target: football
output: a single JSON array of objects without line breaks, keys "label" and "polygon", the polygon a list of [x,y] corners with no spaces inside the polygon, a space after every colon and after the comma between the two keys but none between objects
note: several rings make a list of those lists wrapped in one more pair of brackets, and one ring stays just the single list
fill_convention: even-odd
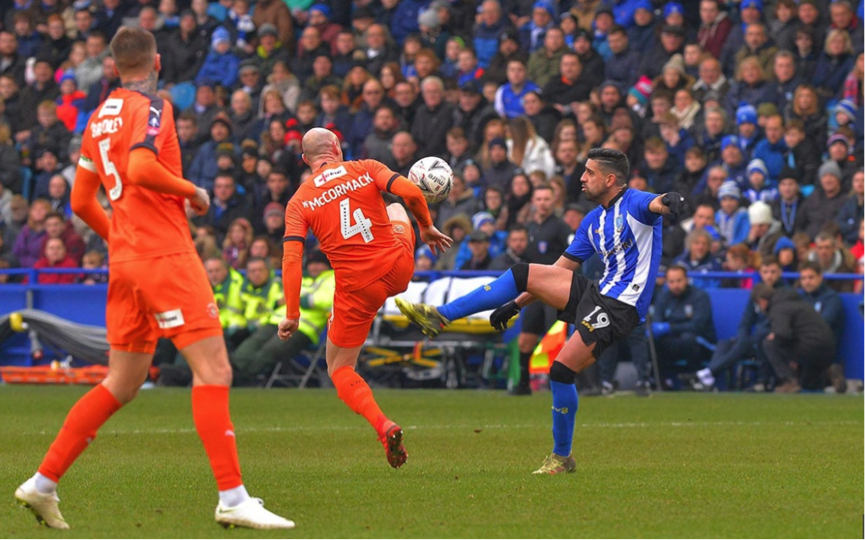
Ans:
[{"label": "football", "polygon": [[449,165],[442,159],[435,157],[425,157],[416,162],[409,171],[409,179],[421,189],[427,202],[431,204],[439,202],[443,200],[447,197],[451,190],[453,182],[453,172]]}]

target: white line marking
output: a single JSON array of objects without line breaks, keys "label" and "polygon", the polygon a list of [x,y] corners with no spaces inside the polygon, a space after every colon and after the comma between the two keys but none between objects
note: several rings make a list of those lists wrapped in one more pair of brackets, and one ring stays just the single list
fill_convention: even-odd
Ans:
[{"label": "white line marking", "polygon": [[[577,427],[585,429],[597,428],[606,429],[719,427],[774,427],[862,425],[857,421],[802,421],[768,422],[718,421],[707,422],[683,421],[681,422],[642,422],[620,423],[588,423],[578,424]],[[289,432],[324,431],[351,431],[369,429],[365,424],[357,426],[282,426],[239,428],[235,430],[239,435],[247,433]],[[531,424],[441,425],[413,425],[403,426],[407,430],[464,430],[487,429],[517,429],[548,428],[548,424]],[[175,434],[196,433],[196,429],[188,428],[173,429],[102,430],[99,435],[152,434]],[[55,435],[56,431],[38,431],[39,435]]]}]

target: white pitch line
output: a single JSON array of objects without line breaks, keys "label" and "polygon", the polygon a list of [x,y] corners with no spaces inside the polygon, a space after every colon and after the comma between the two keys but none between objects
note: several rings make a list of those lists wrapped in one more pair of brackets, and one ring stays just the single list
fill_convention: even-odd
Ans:
[{"label": "white pitch line", "polygon": [[[588,423],[578,424],[579,428],[623,429],[642,428],[677,428],[700,427],[775,427],[864,425],[861,421],[797,421],[775,422],[713,421],[709,422],[689,421],[675,422]],[[407,430],[477,430],[549,428],[549,425],[540,424],[502,424],[472,425],[415,425],[403,426]],[[250,433],[325,431],[342,431],[367,430],[366,426],[273,426],[267,427],[237,428],[237,434]],[[197,433],[193,428],[173,429],[102,430],[99,435],[175,434]],[[37,433],[41,435],[55,435],[57,432],[44,430]]]}]

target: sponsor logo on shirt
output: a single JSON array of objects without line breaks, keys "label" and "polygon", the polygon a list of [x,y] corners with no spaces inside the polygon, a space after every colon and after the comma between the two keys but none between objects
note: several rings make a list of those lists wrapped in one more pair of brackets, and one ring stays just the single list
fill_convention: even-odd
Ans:
[{"label": "sponsor logo on shirt", "polygon": [[329,181],[346,175],[348,174],[344,166],[341,166],[334,169],[324,171],[321,175],[315,177],[314,182],[315,187],[320,187]]},{"label": "sponsor logo on shirt", "polygon": [[182,313],[180,309],[176,309],[168,311],[154,314],[159,328],[164,329],[168,329],[183,326],[185,323]]}]

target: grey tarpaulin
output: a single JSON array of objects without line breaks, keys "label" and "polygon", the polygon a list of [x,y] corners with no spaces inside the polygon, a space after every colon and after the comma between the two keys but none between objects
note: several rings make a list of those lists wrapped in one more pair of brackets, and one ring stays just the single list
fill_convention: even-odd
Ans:
[{"label": "grey tarpaulin", "polygon": [[[102,327],[91,326],[73,323],[40,310],[26,309],[16,312],[21,315],[29,330],[36,332],[40,341],[51,348],[64,351],[76,358],[90,363],[106,365],[108,356],[109,346],[106,340],[106,329]],[[10,314],[0,315],[0,341],[6,340],[14,333],[10,324]]]}]

